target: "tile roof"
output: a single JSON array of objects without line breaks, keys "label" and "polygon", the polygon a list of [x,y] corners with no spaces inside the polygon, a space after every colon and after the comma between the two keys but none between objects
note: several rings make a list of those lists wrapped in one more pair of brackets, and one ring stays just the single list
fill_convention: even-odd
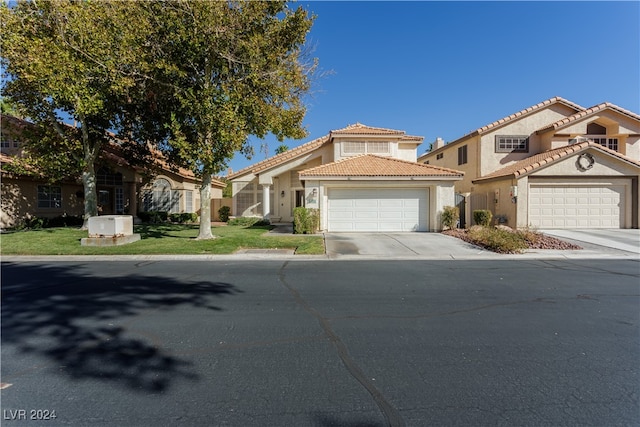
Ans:
[{"label": "tile roof", "polygon": [[331,135],[338,134],[365,135],[404,135],[405,131],[374,127],[369,126],[359,123],[355,123],[344,128],[336,130],[331,130]]},{"label": "tile roof", "polygon": [[640,120],[640,115],[639,115],[609,102],[604,102],[580,111],[573,115],[559,120],[543,128],[536,131],[538,134],[546,132],[550,130],[556,130],[570,124],[607,109],[615,111],[628,116],[636,120]]},{"label": "tile roof", "polygon": [[299,146],[256,163],[242,169],[228,176],[227,179],[233,179],[239,176],[249,173],[258,173],[265,170],[308,153],[319,148],[330,141],[330,135],[326,135]]},{"label": "tile roof", "polygon": [[352,157],[335,162],[308,169],[300,172],[300,177],[321,176],[380,177],[409,177],[416,176],[427,177],[431,176],[438,177],[463,177],[463,172],[451,169],[422,164],[414,162],[368,154]]},{"label": "tile roof", "polygon": [[455,144],[473,136],[479,135],[495,128],[503,125],[551,105],[558,103],[563,104],[578,111],[584,110],[584,107],[567,100],[561,97],[556,96],[534,105],[515,113],[474,130],[453,141],[446,144],[442,147],[423,154],[418,157],[421,158],[429,154],[431,154],[449,147],[450,145]]},{"label": "tile roof", "polygon": [[366,136],[377,135],[386,135],[400,137],[399,141],[409,141],[419,143],[423,142],[423,137],[417,136],[405,135],[405,131],[368,126],[360,123],[356,123],[341,129],[333,130],[328,134],[282,153],[258,162],[242,169],[229,175],[228,178],[231,179],[250,173],[256,174],[313,151],[331,142],[332,138],[347,135],[361,135]]},{"label": "tile roof", "polygon": [[594,142],[590,141],[574,144],[540,153],[514,163],[475,180],[473,182],[503,177],[512,176],[516,178],[531,172],[577,153],[585,151],[590,148],[597,149],[634,165],[640,167],[640,162],[634,160]]}]

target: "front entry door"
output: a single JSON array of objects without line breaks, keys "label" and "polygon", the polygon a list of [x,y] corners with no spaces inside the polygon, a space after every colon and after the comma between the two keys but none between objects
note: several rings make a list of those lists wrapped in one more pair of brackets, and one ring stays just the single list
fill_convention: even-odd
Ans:
[{"label": "front entry door", "polygon": [[98,200],[98,209],[99,215],[110,215],[114,214],[113,197],[112,190],[103,188],[97,190]]},{"label": "front entry door", "polygon": [[296,190],[295,193],[295,207],[304,207],[305,205],[305,194],[304,190]]}]

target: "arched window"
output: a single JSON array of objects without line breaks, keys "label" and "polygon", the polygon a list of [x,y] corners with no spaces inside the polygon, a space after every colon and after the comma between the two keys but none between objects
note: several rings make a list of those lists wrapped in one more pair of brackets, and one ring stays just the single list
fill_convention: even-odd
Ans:
[{"label": "arched window", "polygon": [[180,195],[178,191],[172,190],[170,182],[163,178],[157,178],[154,182],[150,190],[145,193],[143,202],[145,211],[162,211],[172,213],[179,213],[179,203]]}]

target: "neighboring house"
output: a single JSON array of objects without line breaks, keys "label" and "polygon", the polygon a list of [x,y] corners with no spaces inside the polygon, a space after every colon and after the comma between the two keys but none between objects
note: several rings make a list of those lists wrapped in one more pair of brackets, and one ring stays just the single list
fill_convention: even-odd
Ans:
[{"label": "neighboring house", "polygon": [[423,137],[406,135],[404,131],[366,126],[358,123],[338,130],[243,169],[229,176],[233,189],[233,216],[261,216],[274,221],[293,221],[293,208],[300,206],[320,209],[320,230],[333,231],[435,231],[441,229],[440,217],[443,207],[454,203],[454,183],[462,178],[462,173],[452,169],[416,163],[418,145],[422,143]]},{"label": "neighboring house", "polygon": [[439,139],[432,145],[432,149],[418,158],[419,163],[464,170],[464,179],[455,183],[456,191],[466,197],[466,224],[471,226],[470,213],[475,209],[490,209],[499,222],[513,227],[522,228],[531,227],[545,229],[578,228],[637,228],[640,193],[638,182],[640,175],[640,115],[608,103],[602,103],[587,109],[559,97],[555,97],[482,127],[447,144]]},{"label": "neighboring house", "polygon": [[[171,213],[198,212],[200,204],[199,192],[200,182],[189,170],[170,167],[158,159],[158,166],[152,176],[140,168],[130,165],[120,153],[116,142],[107,146],[96,165],[96,174],[99,214],[130,214],[135,216],[139,211],[166,211]],[[30,176],[17,176],[7,171],[5,166],[13,161],[21,154],[20,129],[29,126],[28,122],[13,117],[2,115],[0,151],[1,175],[1,197],[0,228],[9,228],[17,225],[23,220],[30,217],[55,217],[65,215],[83,216],[84,212],[84,197],[83,186],[80,179],[49,183],[47,179]],[[212,198],[220,198],[225,184],[217,180],[212,181]]]}]

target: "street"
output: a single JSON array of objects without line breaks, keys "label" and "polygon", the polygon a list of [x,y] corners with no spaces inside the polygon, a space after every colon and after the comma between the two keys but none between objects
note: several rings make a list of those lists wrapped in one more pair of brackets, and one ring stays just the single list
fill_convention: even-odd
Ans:
[{"label": "street", "polygon": [[640,263],[635,259],[512,260],[467,260],[343,261],[315,260],[2,262],[2,426],[220,426],[479,426],[640,425]]}]

